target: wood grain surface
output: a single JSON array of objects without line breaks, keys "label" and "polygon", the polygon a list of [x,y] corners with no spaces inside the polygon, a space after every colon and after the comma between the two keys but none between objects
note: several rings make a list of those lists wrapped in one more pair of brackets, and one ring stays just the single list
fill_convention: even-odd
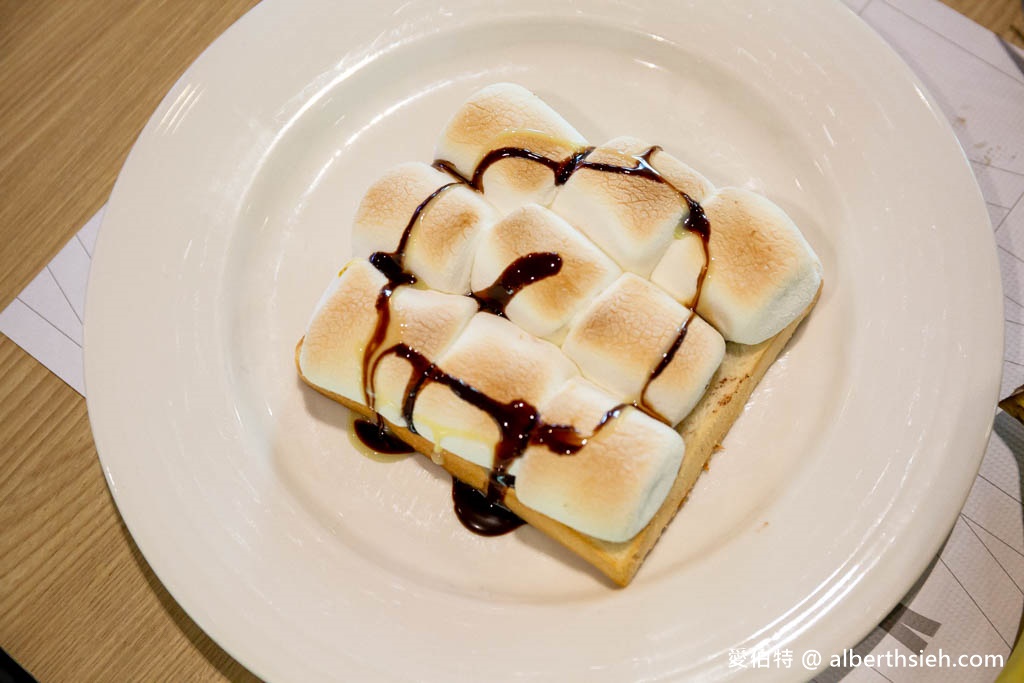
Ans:
[{"label": "wood grain surface", "polygon": [[[170,597],[131,541],[108,492],[93,445],[84,400],[9,340],[0,338],[0,645],[40,681],[242,681],[258,680],[208,638]],[[0,308],[7,305],[91,215],[105,203],[128,151],[157,104],[189,64],[226,28],[255,4],[254,0],[143,2],[135,0],[0,0],[0,245]]]},{"label": "wood grain surface", "polygon": [[1019,47],[1024,48],[1024,11],[1022,11],[1022,0],[941,0],[947,5],[976,22],[986,27],[1007,41]]},{"label": "wood grain surface", "polygon": [[[170,597],[137,550],[118,515],[104,481],[91,436],[84,400],[9,340],[0,338],[0,646],[41,681],[248,681],[256,678],[211,641]],[[256,2],[248,0],[137,1],[133,0],[0,0],[0,245],[0,308],[6,306],[106,199],[130,147],[163,95],[202,50]],[[1022,47],[1024,23],[1018,0],[946,0],[948,4]]]}]

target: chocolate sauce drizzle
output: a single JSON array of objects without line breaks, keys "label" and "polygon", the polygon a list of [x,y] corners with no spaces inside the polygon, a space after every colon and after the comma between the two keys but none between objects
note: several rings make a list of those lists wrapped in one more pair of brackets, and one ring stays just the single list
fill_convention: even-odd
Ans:
[{"label": "chocolate sauce drizzle", "polygon": [[[562,161],[551,159],[526,148],[504,147],[490,151],[476,167],[470,179],[460,174],[451,161],[436,159],[432,166],[451,175],[456,181],[442,185],[417,206],[393,252],[374,252],[369,260],[388,280],[376,299],[377,323],[363,357],[363,384],[367,407],[374,408],[373,378],[380,360],[392,354],[407,361],[412,366],[401,410],[409,431],[418,434],[413,417],[417,396],[431,382],[448,387],[458,398],[489,414],[500,431],[485,495],[453,478],[453,498],[459,519],[467,528],[484,535],[504,534],[523,523],[520,519],[501,505],[506,489],[515,483],[508,469],[530,444],[545,446],[554,454],[569,456],[579,452],[608,422],[620,416],[626,405],[618,405],[606,412],[590,434],[584,435],[571,425],[547,424],[540,419],[539,410],[525,401],[501,402],[444,371],[414,348],[400,342],[380,352],[390,325],[390,297],[398,286],[415,283],[416,277],[404,269],[404,254],[412,232],[431,203],[447,189],[463,184],[482,192],[484,172],[496,161],[512,158],[526,159],[551,169],[556,185],[563,185],[581,168],[602,172],[636,176],[670,186],[686,204],[688,211],[679,228],[701,237],[706,259],[698,277],[690,314],[680,327],[676,337],[646,382],[637,407],[658,416],[644,401],[647,388],[671,362],[685,338],[689,323],[693,319],[709,264],[710,225],[700,204],[666,180],[651,164],[651,156],[662,148],[654,145],[637,157],[635,166],[623,166],[587,160],[594,147],[581,148]],[[492,286],[471,294],[483,310],[503,317],[509,301],[526,286],[559,273],[563,261],[557,253],[540,252],[527,254],[509,265]],[[378,416],[377,426],[365,421],[366,429],[383,436],[383,423]]]},{"label": "chocolate sauce drizzle", "polygon": [[[575,171],[582,167],[586,167],[585,159],[595,148],[591,146],[579,149],[568,157],[562,160],[551,159],[526,148],[518,147],[504,147],[492,150],[486,154],[476,167],[470,180],[456,173],[464,182],[468,182],[473,188],[479,191],[483,191],[483,176],[492,164],[505,159],[515,158],[528,160],[545,166],[553,172],[556,187],[565,184]],[[454,169],[454,165],[442,158],[434,162],[435,167],[451,173]]]},{"label": "chocolate sauce drizzle", "polygon": [[[405,252],[414,227],[419,223],[427,207],[445,191],[460,184],[456,181],[441,186],[435,190],[416,207],[405,228],[394,251],[390,252],[376,252],[370,255],[369,262],[387,278],[387,283],[380,291],[376,300],[377,321],[373,334],[364,351],[362,367],[362,382],[364,391],[365,405],[372,410],[376,404],[373,386],[373,375],[370,371],[371,367],[375,368],[374,356],[385,339],[390,322],[390,298],[399,285],[416,283],[416,276],[405,270],[404,263]],[[383,428],[383,423],[378,424]]]},{"label": "chocolate sauce drizzle", "polygon": [[453,478],[452,495],[456,516],[466,529],[483,536],[495,536],[508,533],[523,525],[524,521],[504,506],[491,500],[483,493],[471,486]]},{"label": "chocolate sauce drizzle", "polygon": [[[456,516],[467,529],[483,536],[494,536],[511,532],[525,522],[490,495],[490,489],[487,494],[454,478],[452,493]],[[543,445],[557,455],[573,455],[583,448],[610,420],[618,417],[627,404],[620,404],[606,412],[590,435],[583,435],[570,425],[555,425],[539,422],[530,437],[530,444]],[[509,486],[513,485],[514,476],[506,475],[505,483]]]},{"label": "chocolate sauce drizzle", "polygon": [[669,348],[663,353],[662,357],[650,374],[641,392],[638,403],[638,407],[660,419],[664,420],[646,401],[646,394],[650,385],[667,367],[671,362],[684,341],[690,324],[696,315],[695,307],[678,328],[677,334]]},{"label": "chocolate sauce drizzle", "polygon": [[518,400],[504,402],[497,400],[460,379],[447,373],[422,354],[402,342],[385,351],[382,355],[393,354],[408,361],[412,368],[403,403],[403,416],[410,431],[418,434],[413,417],[415,403],[421,391],[429,384],[436,383],[446,387],[460,399],[488,414],[499,428],[500,436],[495,448],[493,464],[490,474],[487,495],[491,501],[500,501],[506,487],[512,483],[507,471],[516,458],[524,452],[530,441],[531,434],[539,422],[539,411],[526,401]]},{"label": "chocolate sauce drizzle", "polygon": [[611,420],[619,417],[623,410],[627,408],[627,404],[620,404],[606,411],[590,435],[582,435],[572,425],[552,424],[540,423],[531,436],[530,444],[544,445],[552,452],[559,455],[574,455],[586,445],[590,439],[594,438]]},{"label": "chocolate sauce drizzle", "polygon": [[414,452],[412,448],[389,430],[378,417],[377,421],[372,422],[363,418],[358,418],[353,421],[353,428],[358,439],[368,448],[376,453],[392,455],[406,454]]},{"label": "chocolate sauce drizzle", "polygon": [[[710,239],[710,225],[700,204],[683,191],[677,188],[650,164],[653,154],[662,150],[661,146],[656,145],[648,148],[643,154],[632,157],[637,163],[633,166],[624,166],[588,160],[588,156],[595,150],[593,146],[581,148],[563,160],[551,159],[526,148],[516,147],[504,147],[492,150],[483,157],[474,170],[471,178],[464,177],[449,160],[438,159],[433,162],[433,167],[448,173],[459,182],[467,184],[479,191],[483,191],[483,177],[490,166],[499,161],[511,158],[525,159],[542,165],[552,170],[555,186],[564,185],[577,170],[586,169],[602,172],[640,177],[667,185],[678,194],[687,206],[688,213],[682,222],[681,229],[699,234],[706,247]],[[706,263],[698,282],[698,291],[706,270]]]},{"label": "chocolate sauce drizzle", "polygon": [[558,274],[561,270],[563,261],[559,254],[551,252],[534,252],[516,259],[502,272],[493,284],[486,288],[472,293],[471,297],[477,301],[481,311],[482,310],[505,318],[505,310],[512,298],[528,285]]}]

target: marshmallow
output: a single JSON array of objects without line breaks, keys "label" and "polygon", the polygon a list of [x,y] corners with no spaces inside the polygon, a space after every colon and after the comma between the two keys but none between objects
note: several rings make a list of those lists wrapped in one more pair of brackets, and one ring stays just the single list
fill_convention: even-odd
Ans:
[{"label": "marshmallow", "polygon": [[[471,180],[477,167],[489,152],[503,148],[523,148],[557,162],[569,158],[587,145],[585,138],[537,96],[521,86],[504,83],[490,86],[475,93],[462,105],[443,130],[436,147],[436,158],[451,162],[461,175]],[[489,200],[504,213],[527,203],[549,204],[556,189],[553,171],[541,163],[524,159],[506,158],[493,162],[482,176],[481,188]]]},{"label": "marshmallow", "polygon": [[559,163],[565,163],[582,149],[573,143],[528,131],[511,131],[497,136],[492,143],[495,149],[508,149],[527,150],[531,156],[535,155],[537,159],[510,157],[500,159],[488,165],[480,178],[480,189],[488,200],[503,214],[530,203],[546,206],[551,204],[559,188],[555,180]]},{"label": "marshmallow", "polygon": [[[715,191],[714,185],[701,174],[658,146],[649,154],[649,165],[675,190],[686,193],[694,201],[701,202]],[[636,159],[642,156],[654,147],[651,143],[631,136],[620,136],[605,143],[601,149],[612,151],[631,157],[632,165],[636,165]],[[588,156],[588,160],[595,160]]]},{"label": "marshmallow", "polygon": [[529,254],[549,253],[559,255],[561,267],[556,274],[526,285],[510,300],[505,309],[506,317],[523,329],[537,336],[556,340],[564,334],[563,328],[576,313],[616,279],[621,271],[611,259],[556,214],[540,206],[530,204],[514,211],[493,226],[479,241],[471,278],[472,291],[479,292],[495,284],[507,269]]},{"label": "marshmallow", "polygon": [[[367,191],[355,215],[352,238],[354,253],[368,255],[377,252],[393,253],[398,248],[403,235],[411,225],[404,252],[403,266],[429,287],[445,292],[463,294],[468,292],[470,272],[477,239],[497,218],[495,211],[478,193],[444,173],[422,163],[406,163],[391,169]],[[416,215],[417,209],[436,192],[434,198]]]},{"label": "marshmallow", "polygon": [[365,402],[362,374],[364,353],[375,331],[377,319],[376,302],[381,291],[387,284],[387,279],[365,259],[353,259],[342,270],[321,297],[309,322],[299,356],[299,367],[304,377],[313,384],[359,403]]},{"label": "marshmallow", "polygon": [[[672,426],[682,420],[699,400],[724,357],[725,342],[717,332],[655,285],[631,273],[625,273],[590,304],[571,325],[562,347],[567,356],[577,363],[582,375],[624,400],[641,402]],[[682,342],[656,379],[652,374],[672,348],[685,323],[686,332]]]},{"label": "marshmallow", "polygon": [[674,239],[684,234],[683,222],[689,214],[688,204],[679,192],[684,192],[697,202],[712,189],[710,182],[678,160],[661,151],[651,151],[649,165],[658,174],[655,178],[600,169],[594,166],[632,169],[644,166],[642,157],[652,147],[635,138],[618,138],[593,150],[557,194],[550,207],[592,240],[616,260],[623,269],[647,277]]},{"label": "marshmallow", "polygon": [[[743,344],[756,344],[778,333],[810,305],[820,287],[822,267],[818,258],[790,218],[775,204],[757,194],[738,188],[723,188],[702,202],[710,227],[709,251],[711,259],[696,310],[728,340]],[[700,269],[704,262],[700,240],[695,234],[672,243],[650,278],[680,301],[691,302]]]},{"label": "marshmallow", "polygon": [[[544,404],[569,378],[578,375],[576,367],[556,346],[526,333],[509,321],[489,313],[477,313],[447,351],[434,360],[440,370],[459,381],[467,393],[480,392],[497,404],[506,405],[516,401],[522,401],[536,408]],[[501,435],[494,415],[461,398],[441,381],[425,382],[419,392],[413,411],[414,429],[438,449],[445,449],[471,462],[489,469],[493,467],[495,454]]]},{"label": "marshmallow", "polygon": [[678,424],[690,413],[703,396],[712,378],[724,359],[725,342],[721,334],[697,314],[687,318],[685,336],[669,362],[658,376],[651,379],[642,395],[644,404],[672,425]]},{"label": "marshmallow", "polygon": [[580,377],[566,383],[542,409],[543,422],[550,425],[570,425],[579,434],[590,437],[579,451],[569,455],[557,453],[546,445],[531,445],[525,452],[516,470],[516,497],[522,504],[584,533],[611,542],[625,541],[636,535],[652,518],[664,501],[674,481],[685,451],[683,439],[676,431],[630,406],[622,408],[602,426],[598,426],[607,413],[619,404],[618,400]]}]

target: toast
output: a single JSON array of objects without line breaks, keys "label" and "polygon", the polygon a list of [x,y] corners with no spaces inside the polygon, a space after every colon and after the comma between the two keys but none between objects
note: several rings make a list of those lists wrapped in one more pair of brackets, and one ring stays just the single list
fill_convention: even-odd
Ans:
[{"label": "toast", "polygon": [[821,263],[787,215],[766,199],[737,188],[719,188],[662,150],[632,138],[618,138],[594,148],[548,106],[520,86],[502,84],[479,91],[462,106],[442,134],[435,164],[405,164],[390,171],[369,190],[355,217],[353,241],[357,255],[325,292],[294,354],[300,377],[313,389],[381,425],[452,474],[574,552],[623,587],[630,582],[746,404],[750,394],[818,300],[822,286]]}]

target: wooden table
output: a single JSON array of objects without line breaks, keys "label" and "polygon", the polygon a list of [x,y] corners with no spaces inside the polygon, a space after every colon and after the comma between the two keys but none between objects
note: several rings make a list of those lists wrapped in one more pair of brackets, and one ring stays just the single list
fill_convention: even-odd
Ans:
[{"label": "wooden table", "polygon": [[[257,680],[203,633],[165,591],[128,535],[104,482],[91,435],[84,399],[0,334],[0,645],[41,681]],[[0,245],[0,309],[7,305],[77,230],[105,202],[132,143],[164,94],[201,51],[256,1],[252,0],[197,0],[173,2],[126,0],[0,0]],[[1024,26],[1019,0],[946,0],[950,5],[1022,47]]]}]

